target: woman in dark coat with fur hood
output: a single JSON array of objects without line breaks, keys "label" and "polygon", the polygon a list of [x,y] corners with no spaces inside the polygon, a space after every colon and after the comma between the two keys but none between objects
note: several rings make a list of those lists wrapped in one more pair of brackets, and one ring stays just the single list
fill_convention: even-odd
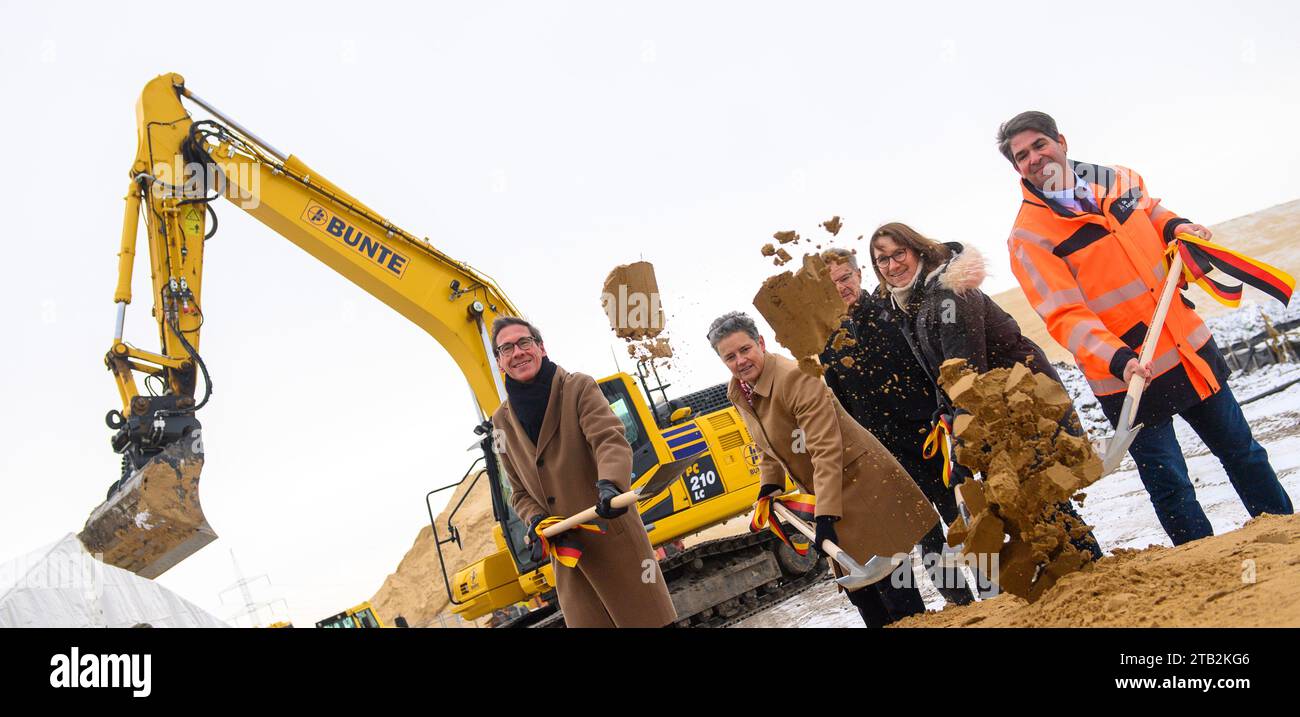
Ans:
[{"label": "woman in dark coat with fur hood", "polygon": [[[940,243],[924,236],[907,225],[895,222],[883,225],[872,234],[870,249],[873,267],[880,283],[876,291],[889,296],[899,312],[904,336],[934,385],[940,410],[952,410],[938,385],[939,367],[948,359],[962,358],[979,373],[1024,363],[1032,370],[1062,382],[1041,347],[1022,334],[1018,323],[979,288],[987,275],[984,258],[976,249],[954,242]],[[1075,435],[1084,434],[1076,414],[1072,410],[1062,424],[1065,430]],[[1097,559],[1102,553],[1091,534],[1077,546],[1091,551]],[[1060,508],[1078,519],[1077,513],[1067,503]]]},{"label": "woman in dark coat with fur hood", "polygon": [[981,373],[1022,363],[1037,372],[1046,374],[1059,382],[1059,377],[1040,347],[1022,334],[1016,321],[979,288],[987,274],[984,258],[977,250],[955,242],[939,243],[925,237],[903,223],[889,223],[877,229],[870,242],[874,269],[880,282],[877,292],[892,297],[894,305],[908,316],[904,332],[919,360],[933,378],[937,378],[940,365],[947,359],[964,358],[972,368]]}]

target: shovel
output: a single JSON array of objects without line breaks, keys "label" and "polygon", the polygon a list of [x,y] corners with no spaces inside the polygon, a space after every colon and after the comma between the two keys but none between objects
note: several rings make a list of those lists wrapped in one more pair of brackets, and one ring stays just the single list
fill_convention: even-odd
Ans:
[{"label": "shovel", "polygon": [[[879,556],[873,556],[864,567],[830,540],[825,540],[821,546],[827,554],[848,573],[844,576],[837,578],[836,582],[850,592],[855,591],[880,581],[892,573],[896,566],[892,560]],[[773,500],[772,507],[777,516],[797,529],[811,540],[815,540],[815,530],[778,501]]]},{"label": "shovel", "polygon": [[[1117,468],[1143,425],[1134,423],[1146,379],[1135,373],[1130,382],[1118,419],[1115,434],[1106,442],[1103,452],[1103,475],[1111,473]],[[1157,308],[1143,343],[1138,363],[1145,368],[1152,359],[1173,296],[1182,274],[1183,263],[1180,253],[1175,252],[1166,278]]]},{"label": "shovel", "polygon": [[[631,506],[638,501],[647,499],[659,494],[678,479],[688,466],[698,461],[703,452],[660,465],[657,471],[651,479],[639,487],[616,496],[610,502],[611,508],[623,508]],[[588,509],[572,516],[543,530],[541,534],[550,538],[571,529],[577,525],[599,519],[595,505]]]}]

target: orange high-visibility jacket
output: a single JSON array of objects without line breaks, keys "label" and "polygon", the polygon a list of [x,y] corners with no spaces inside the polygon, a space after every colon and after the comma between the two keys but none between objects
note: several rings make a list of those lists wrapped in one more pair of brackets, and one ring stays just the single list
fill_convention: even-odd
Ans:
[{"label": "orange high-visibility jacket", "polygon": [[[1099,212],[1074,213],[1044,195],[1027,181],[1022,180],[1023,201],[1008,242],[1012,268],[1024,293],[1055,340],[1070,351],[1111,421],[1115,423],[1127,386],[1122,380],[1124,367],[1137,354],[1155,312],[1166,273],[1164,252],[1180,224],[1188,223],[1150,196],[1141,177],[1130,169],[1069,162],[1079,181],[1091,184]],[[1140,405],[1138,421],[1149,424],[1203,401],[1219,390],[1229,371],[1208,329],[1182,294],[1171,305],[1152,360],[1153,378]]]}]

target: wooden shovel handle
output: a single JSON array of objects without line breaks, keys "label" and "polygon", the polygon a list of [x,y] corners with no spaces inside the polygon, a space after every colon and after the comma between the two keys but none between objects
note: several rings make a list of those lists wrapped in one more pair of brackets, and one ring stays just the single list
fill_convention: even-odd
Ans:
[{"label": "wooden shovel handle", "polygon": [[[1152,359],[1174,294],[1182,274],[1183,262],[1180,252],[1175,252],[1168,271],[1157,308],[1144,340],[1138,361],[1140,366],[1146,366]],[[1147,381],[1139,374],[1135,373],[1129,382],[1127,401],[1131,407],[1128,422],[1131,426],[1137,414],[1138,404]]]},{"label": "wooden shovel handle", "polygon": [[[782,519],[793,526],[802,533],[811,541],[815,541],[816,537],[815,530],[774,498],[772,505],[773,511]],[[829,540],[824,540],[822,545],[823,549],[831,559],[837,559],[843,551],[834,543]]]},{"label": "wooden shovel handle", "polygon": [[[596,505],[543,530],[542,534],[549,538],[560,534],[582,523],[587,523],[600,519],[596,511]],[[639,494],[634,490],[620,494],[611,500],[611,508],[622,508],[632,506],[637,502]]]}]

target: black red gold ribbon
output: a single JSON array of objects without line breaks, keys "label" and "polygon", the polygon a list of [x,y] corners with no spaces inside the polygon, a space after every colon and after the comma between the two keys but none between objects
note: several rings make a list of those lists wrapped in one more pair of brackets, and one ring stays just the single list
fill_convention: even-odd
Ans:
[{"label": "black red gold ribbon", "polygon": [[815,496],[810,494],[795,493],[781,496],[766,495],[757,501],[751,520],[750,531],[757,532],[766,529],[771,531],[784,543],[801,555],[806,555],[812,544],[800,533],[788,534],[784,525],[772,514],[772,503],[774,499],[779,501],[799,519],[809,522],[815,521]]},{"label": "black red gold ribbon", "polygon": [[936,419],[932,428],[923,445],[923,457],[928,460],[932,458],[941,450],[943,455],[942,478],[945,487],[950,487],[952,459],[951,454],[951,437],[952,429],[950,417],[946,414],[942,414]]},{"label": "black red gold ribbon", "polygon": [[[1289,303],[1296,281],[1286,272],[1270,265],[1187,233],[1177,234],[1176,249],[1183,258],[1183,282],[1197,284],[1211,296],[1224,305],[1235,308],[1239,305],[1242,295],[1243,283],[1251,285],[1284,304]],[[1207,275],[1217,269],[1241,282],[1235,285],[1223,284]],[[1166,252],[1171,260],[1174,246]]]},{"label": "black red gold ribbon", "polygon": [[[543,547],[543,560],[552,556],[563,565],[570,568],[576,567],[582,555],[582,550],[570,542],[562,539],[563,533],[550,539],[542,533],[545,529],[562,522],[566,518],[558,516],[550,516],[540,521],[535,528],[536,537],[541,540]],[[584,530],[604,535],[606,531],[601,525],[583,523],[575,526],[569,530]]]}]

